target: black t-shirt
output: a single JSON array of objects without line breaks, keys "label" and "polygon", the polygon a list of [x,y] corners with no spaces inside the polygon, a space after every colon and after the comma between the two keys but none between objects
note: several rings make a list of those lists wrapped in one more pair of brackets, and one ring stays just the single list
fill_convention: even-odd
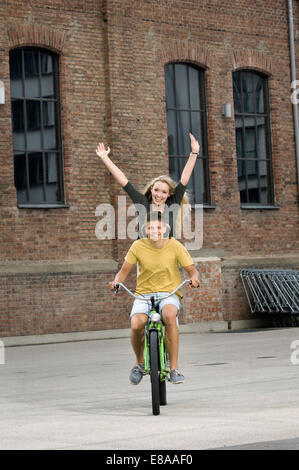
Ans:
[{"label": "black t-shirt", "polygon": [[[139,233],[139,238],[146,236],[142,230],[145,223],[146,213],[150,211],[151,202],[145,195],[138,191],[130,181],[123,187],[123,188],[129,196],[134,204],[136,205],[136,209],[138,213]],[[176,219],[178,207],[181,204],[186,188],[180,181],[175,188],[174,194],[168,197],[166,201],[166,205],[170,208],[169,213],[169,222],[170,230],[169,237],[174,236],[174,222]],[[143,206],[144,210],[139,210],[138,205]]]}]

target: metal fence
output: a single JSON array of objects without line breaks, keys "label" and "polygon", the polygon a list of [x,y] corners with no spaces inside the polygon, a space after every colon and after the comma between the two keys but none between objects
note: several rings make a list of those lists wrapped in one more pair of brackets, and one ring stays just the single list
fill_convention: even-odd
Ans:
[{"label": "metal fence", "polygon": [[274,324],[281,326],[292,325],[294,326],[299,324],[299,271],[291,270],[283,270],[277,269],[273,270],[259,269],[242,269],[240,274],[248,302],[252,313],[265,313],[272,314]]}]

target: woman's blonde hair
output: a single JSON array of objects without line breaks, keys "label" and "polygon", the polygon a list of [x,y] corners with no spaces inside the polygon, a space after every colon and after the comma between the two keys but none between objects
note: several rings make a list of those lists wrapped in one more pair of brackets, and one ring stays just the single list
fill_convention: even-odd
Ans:
[{"label": "woman's blonde hair", "polygon": [[[161,175],[154,178],[148,183],[146,185],[142,193],[149,199],[150,203],[152,199],[152,195],[151,191],[154,186],[156,182],[162,182],[167,184],[169,188],[169,195],[168,197],[173,195],[175,191],[177,184],[174,180],[167,175]],[[189,200],[187,192],[185,191],[183,198],[180,205],[181,206],[180,217],[178,215],[176,222],[176,227],[177,233],[181,233],[181,223],[183,220],[184,216],[186,210],[189,211],[191,210],[191,206]]]}]

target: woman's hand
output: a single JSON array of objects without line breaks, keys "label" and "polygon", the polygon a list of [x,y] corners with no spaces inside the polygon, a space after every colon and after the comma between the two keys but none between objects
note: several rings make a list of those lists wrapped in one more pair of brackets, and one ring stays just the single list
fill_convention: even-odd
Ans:
[{"label": "woman's hand", "polygon": [[110,152],[110,147],[108,146],[106,151],[105,148],[104,143],[99,143],[98,147],[96,151],[97,155],[102,159],[108,156]]},{"label": "woman's hand", "polygon": [[191,133],[189,133],[190,138],[190,142],[191,148],[192,153],[196,153],[198,154],[200,150],[200,146],[199,143]]}]

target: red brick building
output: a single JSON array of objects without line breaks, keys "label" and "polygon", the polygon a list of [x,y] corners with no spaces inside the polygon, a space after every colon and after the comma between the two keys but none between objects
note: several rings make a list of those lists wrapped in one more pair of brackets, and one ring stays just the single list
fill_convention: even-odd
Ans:
[{"label": "red brick building", "polygon": [[[189,150],[186,135],[190,129],[201,142],[201,151],[189,189],[192,202],[204,205],[203,248],[192,253],[200,271],[202,281],[201,292],[186,295],[181,323],[222,322],[230,326],[232,321],[252,319],[239,277],[241,267],[272,267],[299,268],[298,189],[291,83],[288,2],[284,0],[233,0],[227,3],[216,0],[42,0],[5,0],[0,3],[0,79],[5,89],[5,103],[0,105],[0,208],[1,220],[0,280],[1,298],[0,336],[10,336],[126,328],[131,300],[123,294],[116,298],[107,290],[107,281],[113,278],[129,243],[115,239],[100,240],[95,236],[96,208],[103,203],[116,204],[117,196],[124,193],[114,182],[95,153],[99,140],[110,145],[112,158],[140,190],[154,176],[170,172],[177,180]],[[295,44],[298,56],[299,4],[293,0]]]}]

